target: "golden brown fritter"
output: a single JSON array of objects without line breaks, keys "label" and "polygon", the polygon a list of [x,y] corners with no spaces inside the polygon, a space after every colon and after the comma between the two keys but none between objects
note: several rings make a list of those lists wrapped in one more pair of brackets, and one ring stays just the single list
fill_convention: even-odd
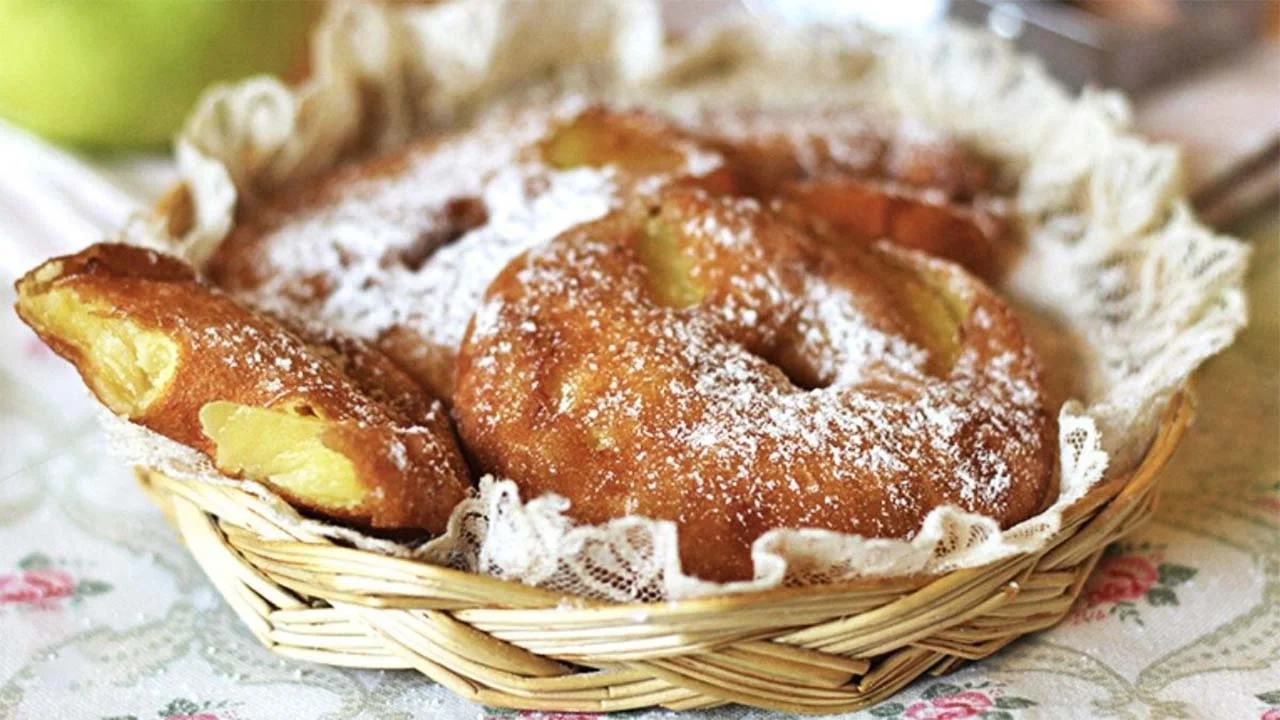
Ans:
[{"label": "golden brown fritter", "polygon": [[444,407],[380,353],[356,341],[330,335],[305,337],[199,283],[190,267],[175,258],[127,245],[99,244],[73,255],[50,260],[17,281],[17,312],[55,352],[70,361],[99,400],[116,414],[207,455],[224,474],[261,481],[297,507],[336,520],[376,529],[442,532],[452,509],[469,491],[469,475]]},{"label": "golden brown fritter", "polygon": [[676,522],[684,571],[719,582],[751,577],[751,542],[770,529],[811,527],[875,537],[909,537],[933,508],[946,504],[991,516],[1005,528],[1037,512],[1054,482],[1054,421],[1045,403],[1039,366],[1012,313],[994,293],[956,266],[888,245],[832,247],[750,200],[713,197],[701,191],[675,187],[593,223],[578,226],[510,263],[492,284],[460,350],[454,410],[460,435],[480,470],[515,480],[526,498],[552,491],[571,500],[570,516],[593,524],[632,514]]},{"label": "golden brown fritter", "polygon": [[602,216],[623,198],[673,182],[692,183],[721,193],[733,190],[732,180],[719,155],[667,120],[639,111],[616,111],[598,107],[553,107],[498,113],[463,133],[427,139],[372,161],[343,166],[330,176],[309,180],[251,210],[218,249],[207,268],[211,281],[249,304],[283,316],[311,321],[373,343],[446,403],[452,392],[454,356],[467,324],[488,283],[512,257],[578,223]]},{"label": "golden brown fritter", "polygon": [[957,263],[982,278],[992,280],[1001,274],[1000,237],[1006,233],[1003,221],[994,215],[963,206],[925,201],[917,193],[905,192],[883,183],[850,176],[828,176],[820,178],[799,180],[785,183],[774,197],[780,210],[808,227],[815,236],[833,245],[852,243],[864,245],[887,239],[898,245]]},{"label": "golden brown fritter", "polygon": [[1000,246],[1009,229],[1000,217],[971,203],[976,197],[991,192],[991,173],[984,162],[957,142],[904,124],[892,132],[859,112],[848,110],[795,110],[732,109],[705,112],[694,124],[725,157],[740,187],[752,196],[777,204],[821,238],[834,244],[857,243],[866,245],[884,239],[958,263],[989,281],[1000,275]]},{"label": "golden brown fritter", "polygon": [[[992,190],[984,163],[953,141],[891,133],[844,113],[708,114],[694,132],[645,112],[561,105],[496,116],[463,133],[428,138],[397,152],[311,179],[239,214],[237,226],[208,263],[209,287],[179,260],[135,248],[107,244],[48,262],[19,281],[19,313],[59,353],[74,363],[96,396],[113,411],[208,456],[223,473],[262,481],[302,510],[365,528],[440,533],[475,470],[514,479],[527,499],[552,491],[572,500],[571,517],[592,524],[637,514],[678,524],[685,571],[716,581],[750,577],[752,542],[770,529],[803,527],[896,538],[912,536],[932,509],[947,504],[991,516],[1006,528],[1040,510],[1054,485],[1055,431],[1035,359],[1010,311],[991,290],[943,257],[990,278],[997,274],[1003,225],[973,201]],[[460,448],[445,406],[452,404],[465,446]]]}]

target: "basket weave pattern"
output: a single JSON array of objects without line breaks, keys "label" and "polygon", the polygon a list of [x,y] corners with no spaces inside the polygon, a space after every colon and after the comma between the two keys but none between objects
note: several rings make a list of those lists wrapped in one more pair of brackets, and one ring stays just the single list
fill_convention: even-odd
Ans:
[{"label": "basket weave pattern", "polygon": [[678,602],[579,605],[547,590],[338,545],[277,523],[263,501],[243,490],[139,470],[139,481],[174,524],[201,567],[245,624],[264,645],[282,656],[346,667],[417,670],[461,696],[486,705],[524,709],[610,711],[660,706],[677,710],[734,703],[792,712],[815,713],[855,710],[884,700],[924,673],[937,675],[993,653],[1019,637],[1054,625],[1068,613],[1106,545],[1134,529],[1151,514],[1158,492],[1157,475],[1176,446],[1192,414],[1189,393],[1184,390],[1173,401],[1144,460],[1133,472],[1095,488],[1064,515],[1062,529],[1041,552],[933,577],[875,579]]}]

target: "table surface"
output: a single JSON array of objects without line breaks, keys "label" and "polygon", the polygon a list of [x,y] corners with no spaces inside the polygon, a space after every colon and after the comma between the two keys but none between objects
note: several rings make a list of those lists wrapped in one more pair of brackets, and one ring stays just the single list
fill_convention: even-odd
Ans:
[{"label": "table surface", "polygon": [[[103,447],[82,388],[72,372],[21,328],[11,312],[0,311],[0,718],[118,718],[185,720],[251,720],[261,718],[578,718],[578,714],[505,712],[469,704],[415,673],[347,670],[284,660],[261,648],[224,604],[125,470]],[[1280,385],[1280,214],[1273,208],[1232,230],[1256,246],[1250,281],[1251,325],[1230,350],[1211,361],[1198,377],[1199,418],[1165,472],[1163,498],[1153,521],[1106,556],[1078,606],[1060,627],[1020,642],[953,675],[919,682],[891,701],[849,717],[954,720],[959,718],[1152,717],[1260,718],[1280,720]],[[761,719],[789,716],[739,708],[724,708],[680,717]],[[54,251],[9,228],[8,244],[38,255]],[[126,187],[154,191],[156,167],[143,166],[144,181]],[[11,303],[10,278],[0,277],[0,303]],[[641,720],[672,715],[663,711],[613,715]],[[4,214],[0,212],[0,241],[5,241]]]}]

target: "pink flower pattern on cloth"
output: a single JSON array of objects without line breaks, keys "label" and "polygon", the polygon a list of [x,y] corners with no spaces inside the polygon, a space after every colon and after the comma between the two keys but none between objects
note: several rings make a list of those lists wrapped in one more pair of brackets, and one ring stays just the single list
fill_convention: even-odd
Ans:
[{"label": "pink flower pattern on cloth", "polygon": [[1166,561],[1167,545],[1163,543],[1141,542],[1121,542],[1108,547],[1086,584],[1079,601],[1069,617],[1072,624],[1091,623],[1114,617],[1123,622],[1131,621],[1140,626],[1145,624],[1144,615],[1149,607],[1169,607],[1179,605],[1177,588],[1194,579],[1199,571],[1196,567]]},{"label": "pink flower pattern on cloth", "polygon": [[109,583],[86,577],[77,578],[74,574],[44,553],[34,552],[22,558],[13,572],[0,574],[0,608],[7,606],[18,606],[31,608],[50,609],[58,607],[61,600],[68,599],[74,601],[108,592],[113,588]]},{"label": "pink flower pattern on cloth", "polygon": [[996,681],[956,683],[936,682],[925,687],[917,700],[910,702],[890,700],[867,710],[872,717],[893,720],[962,720],[966,718],[982,718],[986,720],[1013,720],[1017,718],[1034,716],[1034,708],[1040,705],[1037,701],[1010,693],[1005,683]]},{"label": "pink flower pattern on cloth", "polygon": [[982,693],[975,691],[967,691],[953,695],[934,698],[928,702],[923,701],[914,703],[907,708],[904,716],[910,720],[957,720],[978,716],[993,705],[992,700]]},{"label": "pink flower pattern on cloth", "polygon": [[1086,603],[1091,606],[1142,598],[1158,581],[1158,572],[1149,560],[1140,556],[1113,556],[1102,560],[1090,581],[1085,595]]},{"label": "pink flower pattern on cloth", "polygon": [[1260,713],[1259,720],[1280,720],[1280,688],[1269,692],[1261,693],[1255,696],[1256,699],[1269,706]]},{"label": "pink flower pattern on cloth", "polygon": [[0,604],[31,604],[70,596],[75,593],[76,584],[71,575],[61,570],[46,568],[12,574],[0,575]]}]

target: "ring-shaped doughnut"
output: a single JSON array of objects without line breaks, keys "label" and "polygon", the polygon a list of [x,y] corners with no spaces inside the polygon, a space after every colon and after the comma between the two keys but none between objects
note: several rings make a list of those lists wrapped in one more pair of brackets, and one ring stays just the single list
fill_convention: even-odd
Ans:
[{"label": "ring-shaped doughnut", "polygon": [[1046,404],[1039,365],[1010,309],[985,285],[951,263],[890,246],[831,246],[750,200],[713,197],[696,189],[671,188],[594,223],[578,226],[510,263],[490,286],[460,351],[454,411],[461,436],[479,470],[514,480],[527,498],[551,491],[571,500],[570,516],[592,524],[631,514],[676,522],[684,571],[718,582],[752,577],[752,541],[773,528],[818,528],[873,537],[909,537],[932,509],[945,504],[987,515],[1006,528],[1041,509],[1055,481],[1055,422]]}]

